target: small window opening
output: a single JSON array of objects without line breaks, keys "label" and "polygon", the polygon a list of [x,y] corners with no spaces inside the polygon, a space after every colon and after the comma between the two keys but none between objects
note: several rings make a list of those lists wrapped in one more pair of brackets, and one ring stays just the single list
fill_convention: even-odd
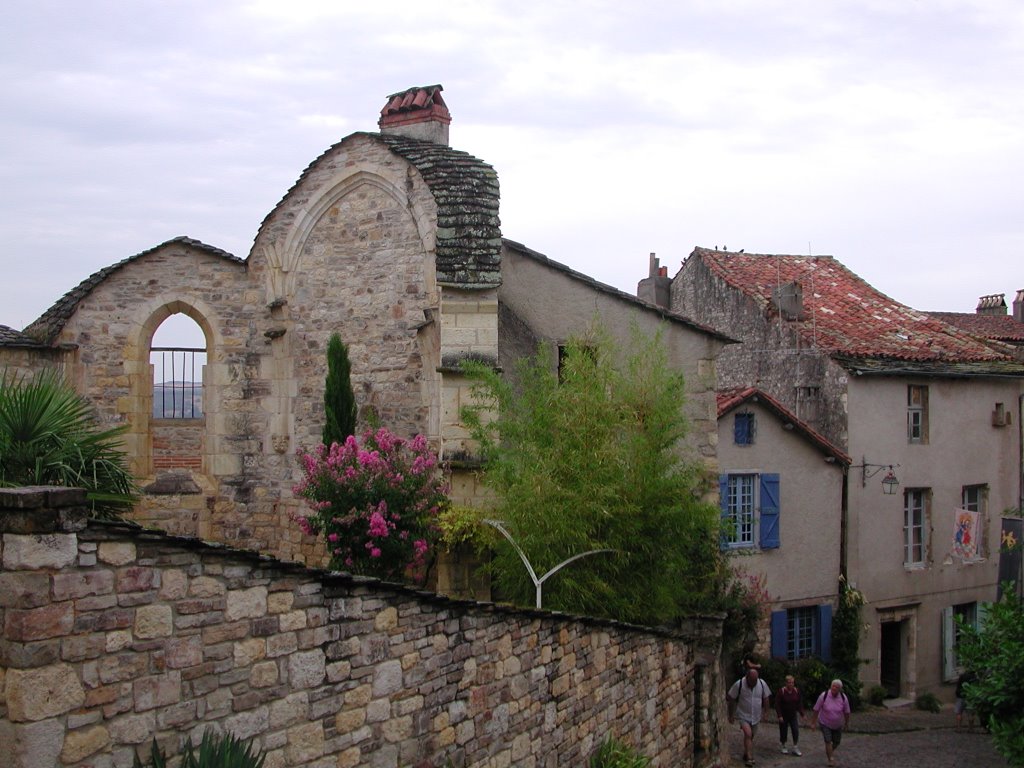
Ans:
[{"label": "small window opening", "polygon": [[152,417],[156,419],[199,419],[203,417],[203,372],[207,359],[206,341],[202,329],[189,317],[180,313],[168,317],[155,332],[150,350],[150,363],[153,367],[153,396]]}]

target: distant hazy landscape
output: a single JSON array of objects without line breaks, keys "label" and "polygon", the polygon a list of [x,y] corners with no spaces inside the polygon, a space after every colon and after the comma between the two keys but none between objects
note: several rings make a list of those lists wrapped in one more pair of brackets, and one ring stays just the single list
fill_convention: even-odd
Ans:
[{"label": "distant hazy landscape", "polygon": [[202,404],[203,385],[199,382],[179,381],[168,381],[154,385],[152,418],[181,419],[199,418],[203,417]]}]

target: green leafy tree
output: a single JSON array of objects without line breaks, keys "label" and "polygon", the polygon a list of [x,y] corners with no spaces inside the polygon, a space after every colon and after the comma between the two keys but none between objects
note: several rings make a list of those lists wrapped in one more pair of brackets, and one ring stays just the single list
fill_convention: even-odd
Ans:
[{"label": "green leafy tree", "polygon": [[[723,582],[717,535],[718,511],[700,499],[706,486],[700,465],[684,459],[680,444],[686,433],[683,376],[669,365],[661,333],[647,338],[634,327],[628,354],[623,354],[605,331],[596,328],[587,338],[570,340],[559,372],[554,365],[555,350],[544,345],[535,356],[521,360],[513,377],[505,378],[486,366],[470,363],[465,368],[474,381],[474,401],[461,415],[481,447],[485,463],[483,480],[498,493],[493,515],[504,523],[539,575],[575,555],[598,548],[615,550],[575,561],[544,584],[544,607],[647,624],[666,624],[684,612],[709,608]],[[503,542],[496,549],[492,567],[499,594],[522,604],[534,603],[534,586],[514,549]]]},{"label": "green leafy tree", "polygon": [[128,468],[121,440],[125,428],[103,429],[98,423],[92,408],[55,369],[46,369],[29,379],[6,372],[0,380],[0,487],[47,485],[85,488],[95,517],[116,517],[131,510],[138,490]]},{"label": "green leafy tree", "polygon": [[960,625],[961,634],[957,650],[958,660],[972,676],[965,686],[967,705],[991,731],[996,748],[1012,766],[1024,766],[1024,606],[1011,583],[1004,588],[1003,598],[986,609],[985,620],[980,629],[964,623]]},{"label": "green leafy tree", "polygon": [[348,436],[355,434],[357,413],[355,398],[351,382],[351,367],[347,347],[335,332],[330,338],[327,350],[328,371],[325,384],[324,402],[325,408],[325,424],[322,431],[322,442],[329,447],[333,443],[344,443]]}]

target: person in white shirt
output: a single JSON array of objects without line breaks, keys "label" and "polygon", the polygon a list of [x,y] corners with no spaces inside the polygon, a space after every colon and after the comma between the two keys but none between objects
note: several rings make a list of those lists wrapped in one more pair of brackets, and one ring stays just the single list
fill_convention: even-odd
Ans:
[{"label": "person in white shirt", "polygon": [[748,665],[745,675],[734,683],[729,690],[727,696],[729,722],[734,724],[738,718],[744,738],[744,762],[747,767],[755,764],[753,756],[753,741],[759,724],[769,709],[770,688],[759,676],[758,665]]}]

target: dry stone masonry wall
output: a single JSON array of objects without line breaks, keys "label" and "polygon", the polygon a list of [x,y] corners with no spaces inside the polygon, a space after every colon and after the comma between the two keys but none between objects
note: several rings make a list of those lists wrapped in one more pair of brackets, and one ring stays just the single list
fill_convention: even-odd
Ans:
[{"label": "dry stone masonry wall", "polygon": [[[639,746],[659,766],[693,766],[695,720],[713,718],[706,684],[694,685],[695,664],[715,655],[721,627],[709,619],[688,634],[653,633],[622,625],[450,600],[379,581],[308,569],[255,554],[120,524],[86,522],[82,492],[64,489],[0,491],[0,754],[3,768],[46,766],[130,768],[135,754],[155,738],[170,752],[209,727],[252,739],[268,755],[266,767],[336,768],[461,765],[470,766],[579,766],[604,735],[612,732]],[[700,743],[713,747],[719,740],[714,721],[700,724]],[[695,718],[694,695],[702,688],[699,716]]]}]

